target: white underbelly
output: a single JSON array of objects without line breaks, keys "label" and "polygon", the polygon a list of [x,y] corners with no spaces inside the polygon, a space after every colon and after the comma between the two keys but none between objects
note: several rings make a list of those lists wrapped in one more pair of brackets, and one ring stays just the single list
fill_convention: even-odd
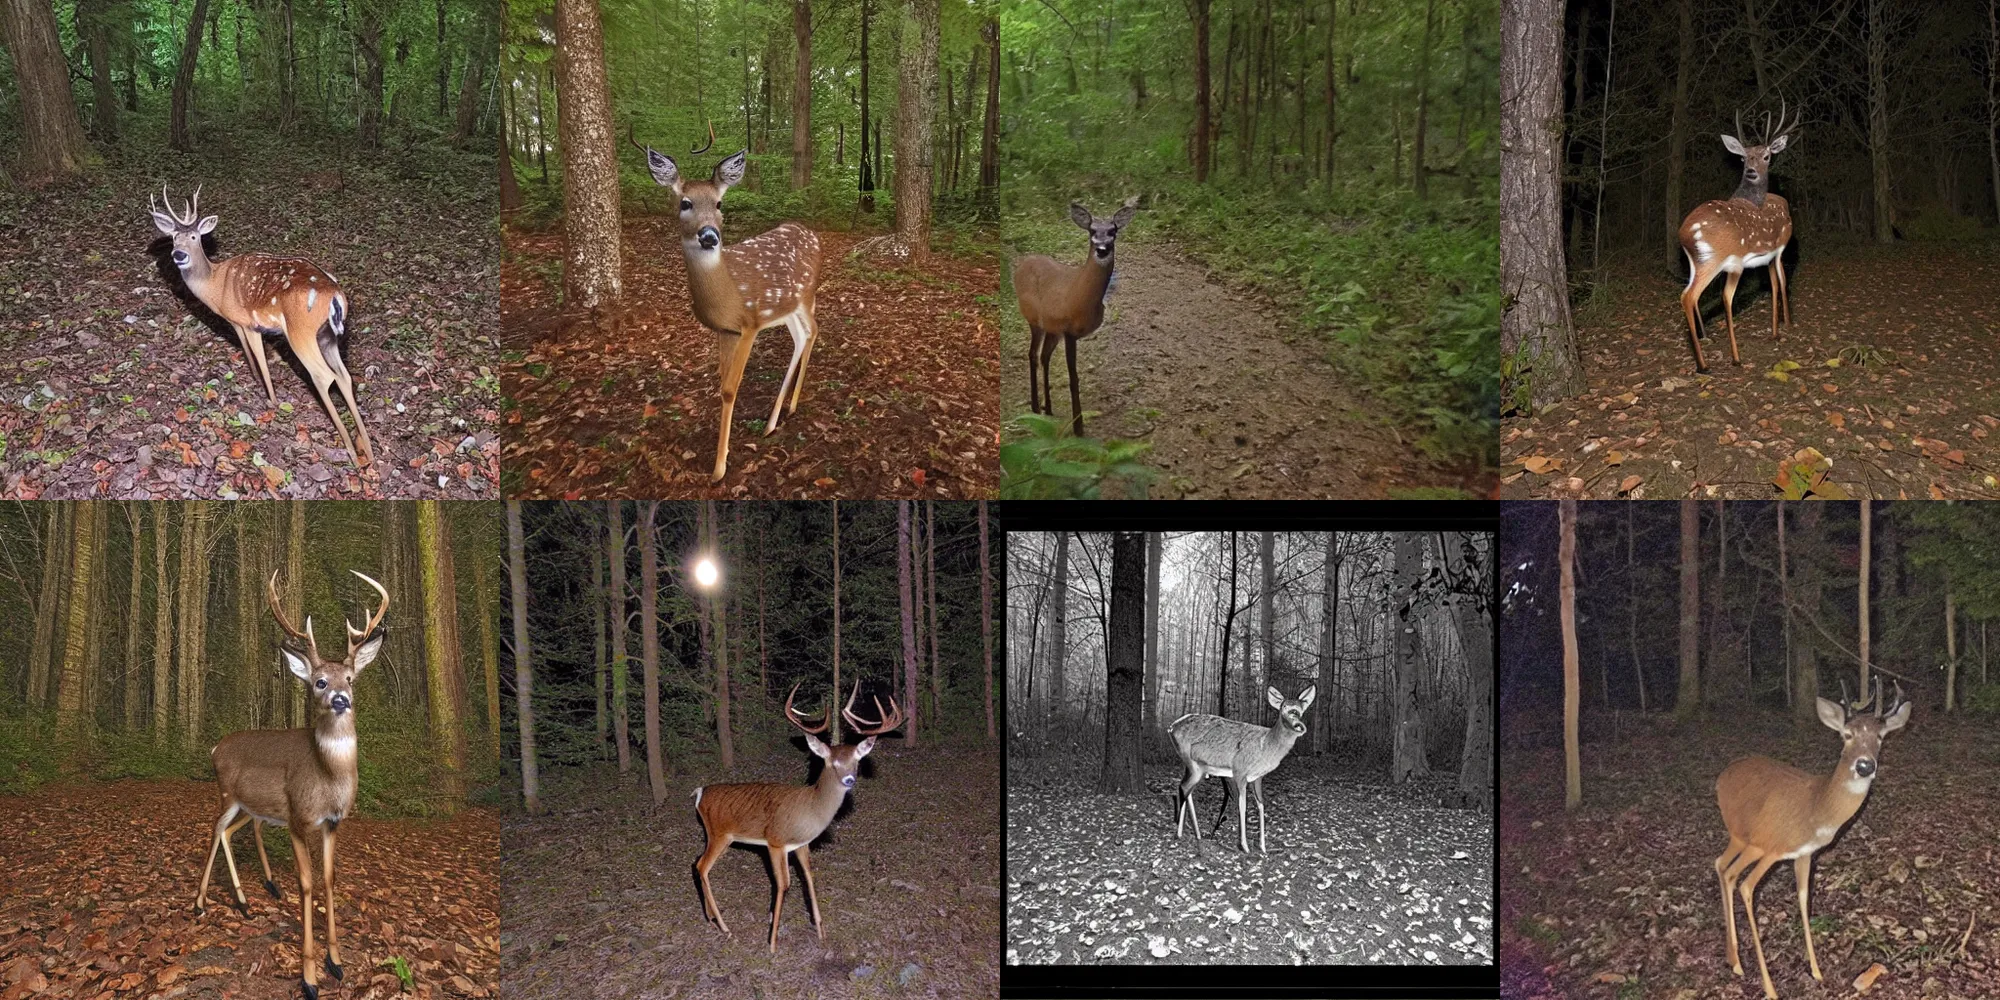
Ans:
[{"label": "white underbelly", "polygon": [[1722,270],[1732,272],[1739,272],[1768,265],[1782,254],[1783,247],[1765,252],[1731,256],[1725,259]]}]

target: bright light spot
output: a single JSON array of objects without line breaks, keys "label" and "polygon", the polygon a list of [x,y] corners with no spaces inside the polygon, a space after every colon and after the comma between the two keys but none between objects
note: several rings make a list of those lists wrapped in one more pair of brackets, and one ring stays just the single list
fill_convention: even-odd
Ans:
[{"label": "bright light spot", "polygon": [[716,566],[712,560],[704,558],[695,567],[696,580],[702,587],[711,587],[717,582],[719,574]]}]

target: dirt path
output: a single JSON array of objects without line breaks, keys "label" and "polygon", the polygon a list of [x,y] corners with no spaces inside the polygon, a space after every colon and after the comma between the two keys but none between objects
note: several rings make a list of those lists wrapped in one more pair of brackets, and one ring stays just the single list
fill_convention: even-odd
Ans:
[{"label": "dirt path", "polygon": [[[215,816],[216,786],[208,782],[126,780],[113,783],[50,787],[26,797],[0,797],[0,994],[7,1000],[29,997],[280,1000],[299,996],[299,885],[285,832],[266,828],[264,835],[281,901],[272,899],[263,886],[255,845],[244,830],[233,841],[249,915],[229,905],[230,891],[224,860],[217,856],[205,914],[192,912]],[[327,1000],[402,997],[438,999],[493,996],[498,986],[497,823],[484,809],[466,809],[449,821],[381,820],[353,817],[340,824],[335,895],[344,979],[321,976],[321,996]],[[406,993],[393,967],[400,958],[414,978]],[[316,919],[315,938],[324,947],[324,923]]]},{"label": "dirt path", "polygon": [[[1683,284],[1657,272],[1621,274],[1618,300],[1578,323],[1589,393],[1528,419],[1507,420],[1501,435],[1506,497],[1771,498],[1780,461],[1809,446],[1833,461],[1828,477],[1854,497],[2000,498],[2000,344],[2000,246],[1900,244],[1823,249],[1796,265],[1789,282],[1794,323],[1773,342],[1765,276],[1747,276],[1735,302],[1741,368],[1731,364],[1718,294],[1705,296],[1709,374],[1697,377],[1677,297]],[[1796,363],[1782,381],[1769,373],[1783,363]]]},{"label": "dirt path", "polygon": [[[1084,426],[1090,436],[1147,440],[1153,447],[1146,460],[1162,473],[1153,490],[1155,498],[1385,498],[1391,488],[1454,481],[1415,454],[1326,360],[1327,345],[1315,336],[1289,332],[1264,308],[1210,277],[1206,269],[1167,244],[1128,246],[1120,252],[1110,308],[1103,326],[1078,344],[1079,379],[1085,411],[1103,414]],[[1003,385],[1009,414],[1028,411],[1024,332],[1021,343],[1010,346]],[[1052,358],[1051,384],[1060,417],[1069,415],[1067,375],[1060,347]]]}]

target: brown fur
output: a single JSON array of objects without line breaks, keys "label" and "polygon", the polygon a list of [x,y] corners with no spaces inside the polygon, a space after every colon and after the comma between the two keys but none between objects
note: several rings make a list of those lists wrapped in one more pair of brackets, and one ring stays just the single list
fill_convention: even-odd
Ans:
[{"label": "brown fur", "polygon": [[1744,271],[1743,257],[1775,254],[1767,264],[1772,282],[1772,337],[1777,340],[1781,311],[1785,324],[1790,322],[1783,254],[1793,232],[1787,202],[1783,197],[1768,193],[1770,158],[1785,147],[1787,136],[1781,134],[1767,144],[1744,146],[1733,136],[1723,136],[1726,145],[1743,156],[1743,180],[1732,198],[1704,202],[1687,215],[1677,236],[1690,264],[1690,280],[1681,298],[1697,360],[1697,372],[1707,371],[1700,342],[1699,298],[1718,273],[1727,273],[1723,297],[1733,363],[1741,364],[1733,327],[1733,298]]}]

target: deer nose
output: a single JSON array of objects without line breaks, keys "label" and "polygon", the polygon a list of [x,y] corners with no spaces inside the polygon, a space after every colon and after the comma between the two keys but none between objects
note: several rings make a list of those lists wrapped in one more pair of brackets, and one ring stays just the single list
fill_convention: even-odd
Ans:
[{"label": "deer nose", "polygon": [[337,692],[330,698],[330,706],[336,714],[344,713],[350,708],[351,702],[347,694]]},{"label": "deer nose", "polygon": [[186,265],[190,259],[190,255],[185,251],[176,249],[172,253],[172,258],[177,265]]},{"label": "deer nose", "polygon": [[1856,760],[1854,767],[1857,776],[1864,778],[1872,777],[1876,770],[1876,763],[1872,758],[1864,757]]},{"label": "deer nose", "polygon": [[699,245],[704,249],[715,249],[720,243],[719,231],[713,227],[703,227],[698,234]]},{"label": "deer nose", "polygon": [[854,775],[850,774],[842,777],[841,782],[843,787],[851,789],[856,784],[856,779]]}]

